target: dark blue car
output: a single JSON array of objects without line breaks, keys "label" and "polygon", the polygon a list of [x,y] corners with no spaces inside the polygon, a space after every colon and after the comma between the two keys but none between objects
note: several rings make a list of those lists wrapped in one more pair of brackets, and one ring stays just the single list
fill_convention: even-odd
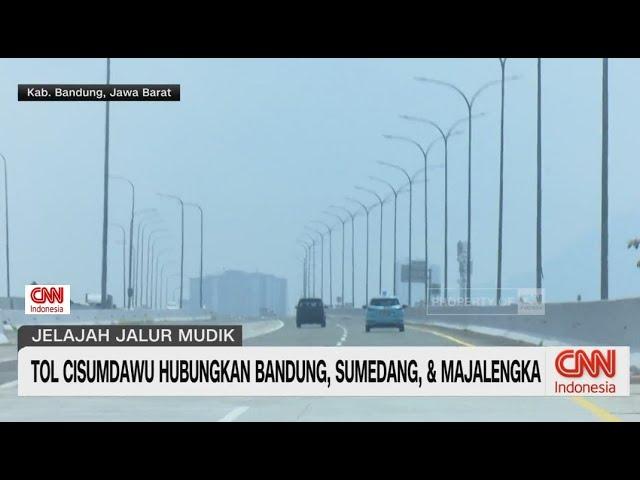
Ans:
[{"label": "dark blue car", "polygon": [[301,298],[296,308],[296,325],[299,329],[302,324],[319,324],[322,328],[326,327],[326,321],[325,308],[321,299],[315,298]]}]

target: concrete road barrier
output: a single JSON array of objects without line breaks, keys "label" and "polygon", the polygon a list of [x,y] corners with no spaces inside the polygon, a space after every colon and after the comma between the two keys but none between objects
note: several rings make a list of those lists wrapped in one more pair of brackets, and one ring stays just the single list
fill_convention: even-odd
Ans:
[{"label": "concrete road barrier", "polygon": [[416,318],[446,326],[456,326],[506,335],[519,335],[520,339],[541,345],[562,344],[628,346],[634,351],[640,352],[640,298],[619,300],[561,303],[546,303],[544,315],[506,314],[483,315],[476,313],[466,315],[464,307],[451,307],[449,314],[426,315],[421,311],[412,308],[407,317]]},{"label": "concrete road barrier", "polygon": [[21,310],[0,310],[0,323],[16,328],[26,324],[36,325],[41,324],[114,324],[133,321],[153,322],[162,321],[191,321],[208,320],[216,317],[212,311],[194,310],[125,310],[111,309],[107,310],[97,309],[80,309],[74,310],[68,315],[26,315]]},{"label": "concrete road barrier", "polygon": [[[444,307],[433,309],[436,313],[425,316],[424,309],[418,308],[407,309],[406,316],[407,320],[450,328],[464,329],[490,335],[508,338],[538,345],[596,345],[629,346],[632,353],[632,363],[640,365],[640,298],[616,300],[584,302],[546,303],[544,315],[532,315],[518,314],[514,306],[496,307]],[[331,309],[330,312],[337,315],[356,316],[364,316],[364,309]]]}]

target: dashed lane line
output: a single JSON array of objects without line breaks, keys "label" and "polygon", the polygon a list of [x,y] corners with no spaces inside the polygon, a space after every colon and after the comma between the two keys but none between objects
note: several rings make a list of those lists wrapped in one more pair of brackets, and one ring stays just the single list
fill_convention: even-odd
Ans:
[{"label": "dashed lane line", "polygon": [[[621,422],[621,419],[605,409],[583,397],[569,397],[570,400],[582,408],[588,411],[600,419],[606,422]],[[419,331],[426,332],[448,340],[460,345],[470,347],[476,346],[472,344],[459,339],[453,336],[445,334],[424,327],[408,326],[410,328]]]},{"label": "dashed lane line", "polygon": [[346,340],[348,336],[348,330],[343,325],[339,324],[336,326],[343,330],[343,334],[339,341],[336,344],[336,346],[342,346],[343,344]]}]

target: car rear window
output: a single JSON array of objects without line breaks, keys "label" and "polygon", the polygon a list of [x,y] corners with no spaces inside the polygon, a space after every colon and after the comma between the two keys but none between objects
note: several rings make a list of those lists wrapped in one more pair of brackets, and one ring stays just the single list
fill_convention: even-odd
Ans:
[{"label": "car rear window", "polygon": [[377,306],[381,307],[396,306],[400,305],[399,300],[394,298],[381,298],[377,299],[372,299],[371,302],[371,306]]},{"label": "car rear window", "polygon": [[319,308],[323,307],[321,301],[317,300],[307,300],[303,301],[300,301],[299,306],[303,307],[314,308]]}]

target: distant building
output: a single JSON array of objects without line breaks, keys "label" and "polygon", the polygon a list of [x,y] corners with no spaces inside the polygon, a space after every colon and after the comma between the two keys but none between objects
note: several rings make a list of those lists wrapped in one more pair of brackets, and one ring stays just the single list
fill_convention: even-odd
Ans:
[{"label": "distant building", "polygon": [[[208,275],[203,277],[203,307],[222,315],[256,316],[267,315],[276,315],[283,316],[287,314],[287,280],[273,275],[258,273],[251,273],[234,270],[228,270],[219,275]],[[192,308],[199,308],[199,277],[190,279],[190,292],[188,306]]]}]

